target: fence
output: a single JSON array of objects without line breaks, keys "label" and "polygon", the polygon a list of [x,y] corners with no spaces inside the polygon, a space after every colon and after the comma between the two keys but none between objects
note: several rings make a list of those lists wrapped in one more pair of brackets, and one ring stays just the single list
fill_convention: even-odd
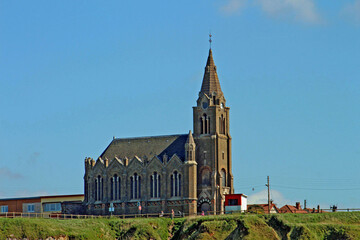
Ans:
[{"label": "fence", "polygon": [[[152,213],[144,214],[133,214],[111,215],[86,215],[72,214],[50,213],[32,213],[12,212],[8,212],[4,213],[0,213],[0,217],[7,218],[38,218],[59,219],[85,219],[106,218],[112,218],[112,217],[125,219],[126,218],[149,218],[160,217],[171,218],[171,213],[157,214]],[[183,214],[176,214],[172,217],[178,218],[181,217],[185,217],[185,215]]]},{"label": "fence", "polygon": [[[0,213],[0,217],[7,218],[36,218],[59,219],[84,219],[107,218],[118,218],[122,219],[135,218],[150,218],[159,217],[172,218],[171,213],[162,213],[154,214],[156,213],[140,214],[134,214],[112,215],[84,215],[72,214],[50,213],[33,213],[11,212],[4,213]],[[345,209],[320,209],[320,213],[341,212],[355,212],[360,211],[360,208],[347,208]],[[269,214],[262,211],[253,212],[237,211],[227,211],[226,214]],[[173,217],[175,218],[186,217],[191,217],[202,216],[203,214],[199,213],[196,215],[189,216],[188,214],[182,213],[175,213]],[[205,216],[213,215],[220,215],[224,212],[216,211],[209,211],[204,214]],[[315,209],[315,212],[311,211],[304,213],[303,209],[301,213],[306,214],[315,214],[319,213],[318,209]]]}]

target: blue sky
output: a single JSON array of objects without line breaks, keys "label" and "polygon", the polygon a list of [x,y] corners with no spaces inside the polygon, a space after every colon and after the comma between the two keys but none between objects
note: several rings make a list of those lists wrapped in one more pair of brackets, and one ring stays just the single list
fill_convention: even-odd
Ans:
[{"label": "blue sky", "polygon": [[192,108],[195,104],[200,88],[209,47],[208,34],[213,33],[213,52],[223,92],[231,109],[231,134],[233,138],[233,171],[236,192],[248,194],[251,202],[266,202],[265,190],[266,176],[270,176],[273,200],[279,204],[307,200],[308,206],[313,207],[319,204],[326,209],[331,203],[343,207],[360,207],[360,67],[360,0],[327,1],[323,0],[295,0],[159,1],[3,1],[0,7],[0,198],[54,194],[74,194],[83,192],[84,158],[88,156],[96,159],[114,137],[131,137],[185,133],[192,128]]}]

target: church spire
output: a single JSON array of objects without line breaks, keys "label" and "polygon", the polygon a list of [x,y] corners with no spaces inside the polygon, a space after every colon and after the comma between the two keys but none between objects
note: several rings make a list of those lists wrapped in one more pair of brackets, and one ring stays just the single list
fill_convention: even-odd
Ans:
[{"label": "church spire", "polygon": [[214,62],[212,53],[212,49],[210,47],[209,52],[209,54],[206,65],[202,84],[200,93],[204,93],[209,97],[215,92],[217,96],[223,95],[218,77],[216,70],[216,67]]},{"label": "church spire", "polygon": [[191,131],[190,129],[186,143],[187,144],[195,144],[195,142]]}]

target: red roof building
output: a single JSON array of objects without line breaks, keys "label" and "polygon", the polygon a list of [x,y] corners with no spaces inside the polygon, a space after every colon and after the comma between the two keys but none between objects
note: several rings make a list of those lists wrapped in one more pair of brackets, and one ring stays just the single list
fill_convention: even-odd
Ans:
[{"label": "red roof building", "polygon": [[[250,204],[252,205],[248,205],[248,212],[259,213],[268,214],[269,212],[269,205],[267,204]],[[279,213],[280,210],[277,207],[274,203],[271,203],[270,206],[270,213]]]},{"label": "red roof building", "polygon": [[309,212],[301,208],[300,202],[296,202],[296,205],[294,206],[290,205],[286,205],[280,208],[280,212],[283,213],[307,213]]}]

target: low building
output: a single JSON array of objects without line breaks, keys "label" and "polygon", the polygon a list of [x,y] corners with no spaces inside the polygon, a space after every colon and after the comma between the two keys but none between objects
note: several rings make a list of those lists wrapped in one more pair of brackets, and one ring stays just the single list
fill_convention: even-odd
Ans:
[{"label": "low building", "polygon": [[239,212],[243,212],[247,211],[247,196],[244,194],[229,194],[225,195],[225,213]]},{"label": "low building", "polygon": [[15,212],[30,213],[41,212],[41,201],[40,197],[28,197],[26,198],[14,198],[0,199],[0,213]]},{"label": "low building", "polygon": [[[269,204],[250,204],[252,205],[248,205],[248,212],[252,213],[263,214],[268,214],[269,212]],[[274,203],[271,203],[270,206],[270,213],[273,214],[279,213],[280,211]]]},{"label": "low building", "polygon": [[296,205],[295,206],[289,205],[284,205],[284,206],[280,208],[280,212],[283,213],[307,213],[309,212],[301,208],[300,202],[296,202]]},{"label": "low building", "polygon": [[24,213],[62,213],[62,204],[71,202],[72,203],[81,203],[84,199],[84,194],[78,194],[76,195],[66,195],[44,196],[28,197],[18,198],[14,198],[0,199],[0,214],[9,212]]}]

